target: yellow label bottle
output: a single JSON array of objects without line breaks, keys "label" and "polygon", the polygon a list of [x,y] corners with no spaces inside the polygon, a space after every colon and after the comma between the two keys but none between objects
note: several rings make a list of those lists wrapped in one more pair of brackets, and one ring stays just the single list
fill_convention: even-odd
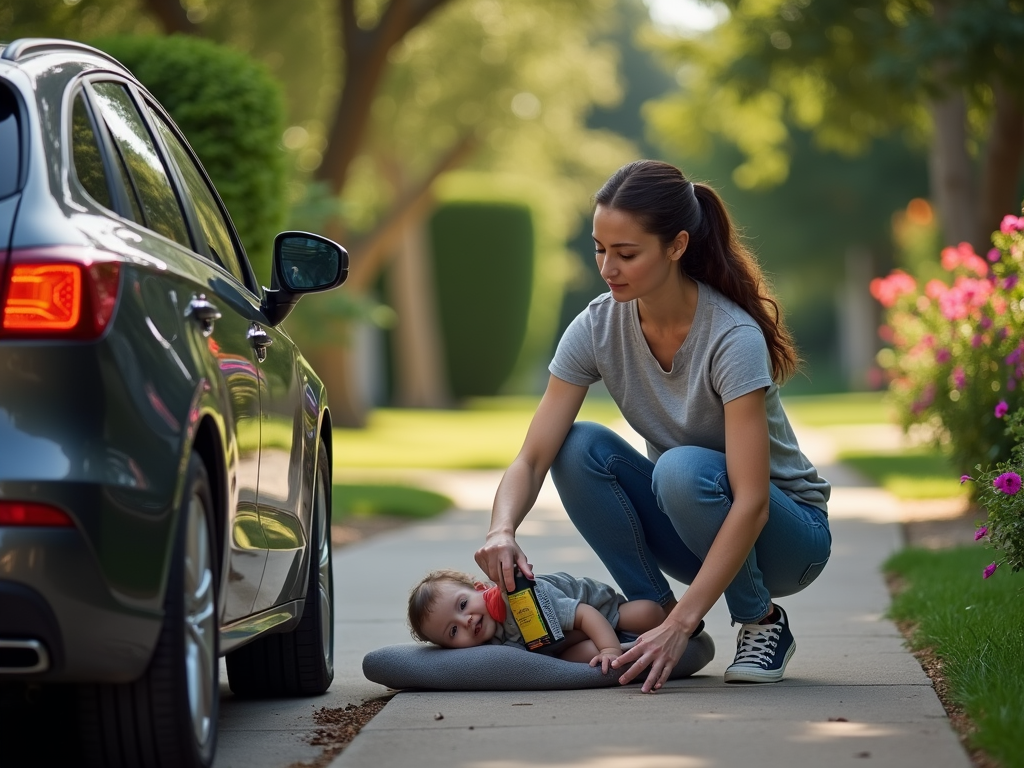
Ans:
[{"label": "yellow label bottle", "polygon": [[553,610],[546,600],[539,599],[534,581],[526,578],[516,566],[515,571],[515,590],[508,595],[510,609],[529,650],[537,650],[564,638]]}]

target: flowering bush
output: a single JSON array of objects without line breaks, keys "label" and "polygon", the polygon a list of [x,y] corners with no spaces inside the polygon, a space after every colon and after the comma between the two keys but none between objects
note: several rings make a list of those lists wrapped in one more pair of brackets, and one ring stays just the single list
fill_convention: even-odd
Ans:
[{"label": "flowering bush", "polygon": [[922,288],[914,277],[900,270],[871,282],[871,294],[885,307],[886,320],[879,333],[890,346],[879,354],[879,361],[890,377],[890,391],[905,430],[916,424],[928,427],[934,440],[945,447],[957,466],[989,465],[1009,457],[1012,440],[1006,435],[997,409],[1014,410],[1024,404],[1024,282],[1024,219],[1008,215],[992,238],[994,247],[982,259],[967,242],[941,251],[941,263],[946,279],[931,279]]},{"label": "flowering bush", "polygon": [[[976,530],[975,541],[986,539],[990,546],[1001,553],[1002,561],[997,560],[984,568],[983,577],[987,579],[1001,566],[1006,565],[1016,572],[1024,566],[1024,494],[1021,490],[1024,467],[1024,409],[1019,409],[1009,418],[1006,431],[1014,443],[1009,461],[999,463],[991,470],[979,473],[977,477],[977,500],[987,512],[987,520]],[[961,478],[961,482],[976,479],[966,475]]]}]

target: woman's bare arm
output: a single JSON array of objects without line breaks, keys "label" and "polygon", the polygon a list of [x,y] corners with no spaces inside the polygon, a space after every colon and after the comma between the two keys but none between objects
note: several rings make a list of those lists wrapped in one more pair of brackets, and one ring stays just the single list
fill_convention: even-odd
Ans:
[{"label": "woman's bare arm", "polygon": [[513,564],[518,564],[521,571],[530,578],[533,574],[525,554],[515,541],[515,532],[535,502],[544,480],[581,407],[588,388],[571,384],[552,375],[531,423],[520,452],[504,474],[496,493],[492,509],[491,525],[484,545],[475,553],[475,560],[488,577],[498,583],[503,583],[508,591],[514,590]]},{"label": "woman's bare arm", "polygon": [[726,458],[727,473],[733,493],[733,504],[698,573],[662,625],[644,634],[633,648],[614,662],[612,667],[619,667],[640,659],[641,663],[635,664],[620,679],[626,684],[649,665],[651,670],[643,687],[644,692],[660,688],[685,649],[689,636],[735,577],[767,521],[770,484],[769,439],[763,389],[759,389],[725,404]]}]

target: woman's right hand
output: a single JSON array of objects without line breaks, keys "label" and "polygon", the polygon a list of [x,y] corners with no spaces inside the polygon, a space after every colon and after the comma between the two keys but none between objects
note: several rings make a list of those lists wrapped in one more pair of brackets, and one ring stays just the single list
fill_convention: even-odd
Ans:
[{"label": "woman's right hand", "polygon": [[532,567],[528,561],[526,556],[515,540],[514,535],[506,533],[488,534],[485,544],[475,554],[475,560],[478,565],[491,580],[498,584],[503,584],[507,592],[513,592],[515,588],[514,571],[513,566],[518,565],[521,572],[528,578],[533,579]]}]

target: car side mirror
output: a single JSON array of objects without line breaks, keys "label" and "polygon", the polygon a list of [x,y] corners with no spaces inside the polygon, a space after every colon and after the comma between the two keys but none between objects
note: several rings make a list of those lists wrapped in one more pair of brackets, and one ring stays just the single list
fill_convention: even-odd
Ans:
[{"label": "car side mirror", "polygon": [[282,232],[275,238],[271,282],[271,287],[264,290],[263,310],[271,325],[277,325],[285,319],[303,294],[326,291],[341,285],[347,279],[349,268],[349,259],[347,251],[335,242],[316,234],[296,231]]}]

